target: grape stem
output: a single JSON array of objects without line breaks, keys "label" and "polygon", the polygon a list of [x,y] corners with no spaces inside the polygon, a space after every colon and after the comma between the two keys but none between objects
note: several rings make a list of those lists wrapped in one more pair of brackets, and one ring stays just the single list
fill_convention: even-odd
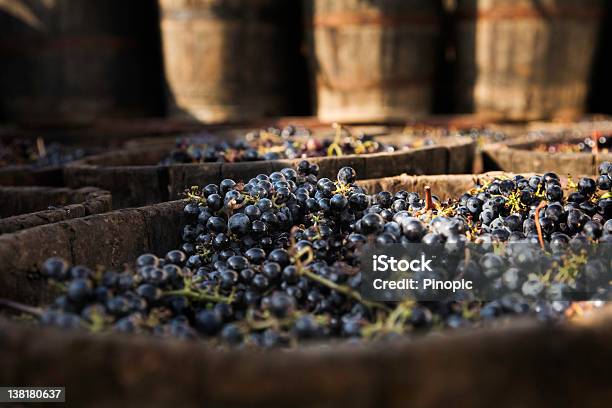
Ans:
[{"label": "grape stem", "polygon": [[414,305],[414,301],[408,300],[397,305],[395,309],[390,313],[384,325],[391,331],[399,331],[403,330],[405,321],[411,316]]},{"label": "grape stem", "polygon": [[593,131],[591,137],[592,143],[593,141],[592,152],[595,153],[593,154],[597,156],[599,152],[599,145],[598,147],[599,142],[600,132],[598,131]]},{"label": "grape stem", "polygon": [[545,200],[544,200],[539,203],[540,204],[536,207],[534,215],[537,234],[540,245],[543,250],[545,249],[545,245],[542,230],[541,224],[540,223],[539,214],[542,208],[543,208],[549,203]]},{"label": "grape stem", "polygon": [[[314,259],[314,255],[311,247],[307,247],[295,253],[293,260],[299,273],[316,282],[331,289],[350,297],[368,307],[381,309],[387,311],[391,311],[388,307],[381,303],[364,300],[361,296],[360,293],[347,286],[337,284],[307,269],[307,265],[311,263]],[[302,260],[302,256],[306,256],[306,259]]]},{"label": "grape stem", "polygon": [[42,310],[39,308],[33,307],[20,303],[6,299],[0,299],[0,306],[3,306],[12,309],[38,317],[42,316]]},{"label": "grape stem", "polygon": [[430,186],[425,186],[425,210],[426,212],[434,209],[434,205],[432,197],[431,188]]},{"label": "grape stem", "polygon": [[329,288],[345,295],[352,298],[368,307],[381,309],[387,311],[391,311],[388,307],[380,303],[364,300],[358,292],[354,290],[347,286],[337,284],[307,269],[302,269],[301,273],[308,278],[321,284]]},{"label": "grape stem", "polygon": [[36,145],[37,149],[38,157],[43,158],[47,155],[44,139],[40,137],[39,136],[36,140]]},{"label": "grape stem", "polygon": [[180,290],[176,290],[164,292],[162,296],[166,297],[169,296],[184,296],[191,299],[204,302],[206,301],[218,303],[225,303],[229,304],[233,302],[233,298],[217,295],[212,295],[205,293],[201,292],[197,292],[189,289],[182,289]]}]

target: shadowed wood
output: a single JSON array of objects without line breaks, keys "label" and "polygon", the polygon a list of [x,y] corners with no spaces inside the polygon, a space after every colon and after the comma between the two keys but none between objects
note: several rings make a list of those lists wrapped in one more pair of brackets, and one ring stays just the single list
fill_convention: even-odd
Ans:
[{"label": "shadowed wood", "polygon": [[9,233],[24,229],[33,227],[110,211],[112,207],[112,200],[109,192],[90,187],[76,190],[64,188],[34,187],[0,187],[0,234]]},{"label": "shadowed wood", "polygon": [[166,78],[168,85],[168,101],[171,114],[177,117],[190,117],[206,122],[238,122],[287,112],[287,93],[289,66],[288,34],[283,31],[290,6],[289,2],[269,0],[160,0],[162,37]]},{"label": "shadowed wood", "polygon": [[102,117],[142,117],[160,113],[162,100],[159,34],[156,28],[157,11],[153,2],[146,0],[110,0],[86,2],[79,0],[12,0],[0,2],[0,114],[13,121],[41,125],[83,125]]},{"label": "shadowed wood", "polygon": [[7,166],[0,168],[0,185],[5,186],[62,186],[64,185],[62,170],[60,167],[54,166],[46,168],[38,169],[32,166],[24,165],[20,165],[16,166]]}]

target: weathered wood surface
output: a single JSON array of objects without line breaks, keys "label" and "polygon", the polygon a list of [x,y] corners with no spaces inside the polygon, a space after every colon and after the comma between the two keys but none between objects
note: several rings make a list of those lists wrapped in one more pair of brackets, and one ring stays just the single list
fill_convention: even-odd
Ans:
[{"label": "weathered wood surface", "polygon": [[489,145],[483,148],[483,159],[485,170],[490,171],[498,170],[518,173],[523,172],[554,172],[560,175],[598,175],[598,165],[605,161],[612,161],[612,154],[608,153],[595,154],[591,153],[552,153],[529,150],[540,144],[554,143],[567,141],[576,142],[582,139],[559,134],[547,134],[543,135],[531,135],[501,143]]},{"label": "weathered wood surface", "polygon": [[96,336],[47,330],[4,323],[0,326],[0,353],[3,368],[0,372],[1,382],[43,386],[60,381],[68,390],[71,403],[81,406],[166,406],[197,407],[204,403],[211,407],[244,406],[282,406],[309,407],[314,406],[395,407],[514,407],[569,406],[596,407],[607,406],[612,399],[608,362],[612,357],[610,319],[594,327],[520,325],[503,329],[482,329],[395,343],[364,346],[336,345],[306,348],[290,351],[215,350],[200,344],[158,340],[140,337]]},{"label": "weathered wood surface", "polygon": [[166,78],[168,85],[168,102],[171,113],[177,117],[190,117],[206,122],[238,122],[287,113],[290,64],[289,32],[284,31],[291,9],[289,2],[269,0],[160,0],[162,40]]},{"label": "weathered wood surface", "polygon": [[603,2],[599,0],[576,1],[571,0],[457,0],[457,71],[458,75],[456,95],[459,111],[498,114],[501,118],[524,120],[548,118],[556,116],[578,116],[584,111],[592,59],[596,45]]},{"label": "weathered wood surface", "polygon": [[375,1],[355,0],[309,0],[307,11],[310,39],[311,68],[316,86],[317,114],[322,120],[359,122],[401,120],[430,113],[432,106],[433,87],[441,20],[441,11],[437,2],[425,0],[379,0]]},{"label": "weathered wood surface", "polygon": [[109,192],[90,187],[74,190],[63,188],[35,187],[0,187],[0,234],[10,233],[37,226],[106,212],[112,209],[112,198]]},{"label": "weathered wood surface", "polygon": [[103,265],[114,268],[120,268],[126,263],[132,262],[140,254],[148,251],[163,254],[169,250],[180,246],[180,231],[183,203],[179,202],[171,202],[152,206],[127,210],[121,210],[99,215],[94,215],[35,227],[9,234],[0,235],[0,298],[10,298],[33,304],[39,304],[50,300],[50,294],[42,289],[46,287],[37,272],[42,262],[50,256],[62,256],[74,264],[84,264],[92,267]]}]

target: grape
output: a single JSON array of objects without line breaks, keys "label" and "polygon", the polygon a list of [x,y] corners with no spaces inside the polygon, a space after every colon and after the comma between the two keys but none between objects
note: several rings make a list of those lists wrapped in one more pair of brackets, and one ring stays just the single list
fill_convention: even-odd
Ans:
[{"label": "grape", "polygon": [[[393,152],[399,150],[406,150],[424,144],[419,142],[408,142],[401,146],[396,146],[378,141],[366,134],[353,134],[342,128],[340,137],[313,138],[308,129],[298,129],[290,125],[282,130],[273,128],[251,132],[233,141],[215,142],[205,135],[194,134],[177,138],[175,146],[159,164],[166,165],[180,163],[235,162],[289,159],[355,154],[367,154],[383,152]],[[298,174],[305,175],[318,173],[318,165],[303,164],[296,169],[283,169],[286,180],[295,180]],[[350,166],[340,169],[337,179],[342,183],[349,184],[355,182],[356,172]],[[233,180],[223,180],[220,192],[222,195],[234,187]],[[435,143],[433,138],[425,138],[425,145],[431,145]]]},{"label": "grape", "polygon": [[[377,338],[388,338],[389,333],[375,324],[378,318],[388,316],[398,303],[380,302],[373,306],[357,295],[363,280],[360,270],[360,252],[370,243],[402,245],[417,243],[440,246],[445,252],[444,273],[488,284],[496,300],[478,301],[467,291],[456,300],[414,303],[393,331],[394,335],[435,328],[434,321],[450,328],[478,325],[508,315],[538,316],[541,320],[563,320],[565,308],[540,298],[555,295],[557,300],[580,288],[581,280],[564,280],[553,274],[546,280],[534,275],[544,259],[550,265],[562,263],[568,251],[587,250],[593,242],[612,242],[612,199],[606,196],[606,178],[612,167],[602,163],[599,179],[580,179],[575,189],[564,190],[554,172],[528,178],[494,179],[455,198],[427,204],[428,197],[409,191],[368,193],[358,185],[356,171],[347,167],[340,169],[336,180],[317,177],[318,166],[301,160],[294,169],[286,169],[239,183],[229,179],[197,189],[183,208],[186,223],[177,234],[182,238],[181,249],[171,250],[162,257],[147,253],[136,258],[132,270],[95,272],[81,266],[72,267],[60,258],[49,258],[41,267],[42,276],[60,282],[67,290],[45,309],[40,321],[47,325],[85,330],[95,321],[103,322],[103,329],[185,339],[204,337],[232,346],[244,344],[274,347],[323,338],[360,338],[367,330]],[[592,260],[585,265],[585,276],[606,290],[605,267]],[[456,263],[472,242],[480,246],[468,261]],[[504,256],[493,251],[501,243],[508,244]],[[543,258],[539,245],[546,244],[551,252]],[[427,276],[443,278],[438,271]]]}]

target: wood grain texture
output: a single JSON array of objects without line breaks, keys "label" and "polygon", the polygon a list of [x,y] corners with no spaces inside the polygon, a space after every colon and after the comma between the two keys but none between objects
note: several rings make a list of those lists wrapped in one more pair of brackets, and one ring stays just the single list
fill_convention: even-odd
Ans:
[{"label": "wood grain texture", "polygon": [[289,2],[267,0],[160,0],[162,38],[166,78],[168,85],[168,101],[171,113],[174,117],[190,117],[206,122],[246,121],[261,117],[282,114],[287,107],[287,89],[290,73],[288,55],[287,33],[283,31]]},{"label": "wood grain texture", "polygon": [[505,119],[526,120],[556,117],[576,117],[584,111],[591,65],[596,44],[602,10],[602,2],[598,0],[579,1],[573,0],[458,0],[457,23],[457,71],[458,75],[456,95],[459,111],[498,114]]},{"label": "wood grain texture", "polygon": [[61,221],[83,217],[90,215],[103,213],[112,210],[112,200],[110,192],[91,187],[88,187],[76,190],[64,188],[34,187],[0,187],[0,234],[10,233],[36,226],[55,223]]},{"label": "wood grain texture", "polygon": [[357,122],[395,120],[424,115],[430,112],[432,104],[433,85],[436,62],[436,48],[438,44],[441,17],[437,2],[424,0],[379,0],[375,1],[357,0],[309,0],[308,8],[311,20],[310,42],[311,67],[316,84],[317,114],[322,120],[333,121]]},{"label": "wood grain texture", "polygon": [[569,137],[559,134],[550,134],[540,135],[534,134],[525,137],[521,137],[504,142],[488,145],[483,148],[483,160],[486,171],[531,172],[543,173],[548,172],[554,172],[559,175],[590,176],[598,174],[597,169],[598,163],[608,160],[612,155],[606,154],[597,155],[590,153],[551,153],[531,150],[537,146],[543,144],[566,142],[579,142],[581,138]]}]

